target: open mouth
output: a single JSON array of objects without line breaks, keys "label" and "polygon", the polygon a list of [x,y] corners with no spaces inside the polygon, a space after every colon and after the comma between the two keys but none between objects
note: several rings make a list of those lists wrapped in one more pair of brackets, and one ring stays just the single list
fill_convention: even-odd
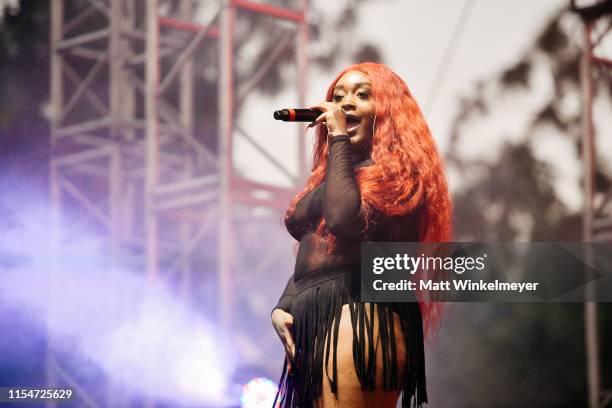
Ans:
[{"label": "open mouth", "polygon": [[359,117],[352,115],[347,115],[346,117],[347,131],[349,133],[353,133],[359,126],[361,121]]}]

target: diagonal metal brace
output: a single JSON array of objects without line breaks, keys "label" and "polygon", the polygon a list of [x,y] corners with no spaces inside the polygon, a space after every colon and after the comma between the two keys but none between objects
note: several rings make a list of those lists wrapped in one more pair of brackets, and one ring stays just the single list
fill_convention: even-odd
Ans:
[{"label": "diagonal metal brace", "polygon": [[203,39],[206,38],[213,25],[217,20],[221,10],[218,10],[209,23],[201,28],[178,58],[177,61],[166,75],[160,84],[158,90],[158,94],[161,95],[180,71],[183,66],[187,63]]}]

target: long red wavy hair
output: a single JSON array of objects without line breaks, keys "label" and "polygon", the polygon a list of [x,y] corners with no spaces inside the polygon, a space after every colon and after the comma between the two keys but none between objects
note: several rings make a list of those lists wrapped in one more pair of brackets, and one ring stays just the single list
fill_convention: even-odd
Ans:
[{"label": "long red wavy hair", "polygon": [[[356,170],[356,178],[359,186],[366,231],[373,225],[372,208],[387,216],[401,217],[418,214],[418,238],[420,242],[447,242],[451,240],[452,230],[452,207],[441,159],[424,117],[404,81],[386,65],[368,62],[347,66],[332,82],[326,94],[326,101],[332,101],[333,91],[338,80],[349,71],[359,71],[368,76],[372,85],[372,95],[375,105],[375,126],[371,154],[374,164]],[[285,215],[285,220],[292,215],[298,202],[324,180],[328,153],[326,126],[318,126],[314,147],[312,172],[304,189],[293,198]],[[426,335],[437,328],[443,307],[443,303],[419,301]],[[334,246],[335,238],[326,227],[323,217],[316,231],[329,248]]]}]

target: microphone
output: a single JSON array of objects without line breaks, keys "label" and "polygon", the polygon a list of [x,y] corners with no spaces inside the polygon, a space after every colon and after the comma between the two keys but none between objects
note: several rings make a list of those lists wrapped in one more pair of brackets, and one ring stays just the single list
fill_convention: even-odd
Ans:
[{"label": "microphone", "polygon": [[282,109],[274,112],[274,119],[289,122],[313,122],[322,112],[317,109]]}]

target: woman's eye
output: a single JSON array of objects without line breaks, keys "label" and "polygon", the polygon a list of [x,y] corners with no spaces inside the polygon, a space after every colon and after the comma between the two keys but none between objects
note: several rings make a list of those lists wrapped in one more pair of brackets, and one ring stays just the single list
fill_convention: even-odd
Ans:
[{"label": "woman's eye", "polygon": [[333,100],[337,102],[338,101],[342,100],[343,96],[344,95],[334,95],[333,98]]},{"label": "woman's eye", "polygon": [[356,95],[359,97],[363,99],[364,99],[370,96],[369,95],[367,92],[360,92]]}]

